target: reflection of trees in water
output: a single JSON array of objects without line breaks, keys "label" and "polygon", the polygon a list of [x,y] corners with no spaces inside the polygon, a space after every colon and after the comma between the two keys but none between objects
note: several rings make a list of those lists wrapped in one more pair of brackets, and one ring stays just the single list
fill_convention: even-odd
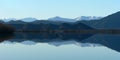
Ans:
[{"label": "reflection of trees in water", "polygon": [[[91,34],[72,34],[58,33],[50,34],[52,33],[48,34],[50,33],[16,33],[14,37],[12,37],[14,38],[9,41],[12,41],[21,42],[25,40],[28,40],[36,42],[50,42],[55,41],[55,40],[55,39],[59,39],[61,40],[56,40],[57,41],[63,40],[61,41],[77,40],[75,41],[79,40],[77,41],[82,40],[83,40],[93,35]],[[16,39],[18,40],[13,40]],[[34,39],[34,40],[33,41],[33,39]]]},{"label": "reflection of trees in water", "polygon": [[13,37],[14,30],[15,32],[14,28],[8,25],[0,23],[0,42],[1,42],[7,39],[11,38],[12,35]]},{"label": "reflection of trees in water", "polygon": [[2,34],[4,35],[0,35],[0,42],[7,40],[5,39],[10,39],[6,41],[17,42],[22,42],[27,40],[32,41],[36,43],[40,43],[38,42],[44,43],[42,42],[47,43],[53,43],[55,44],[60,43],[58,44],[63,45],[67,43],[63,43],[61,42],[74,41],[78,43],[83,43],[84,45],[84,43],[99,44],[107,47],[117,51],[120,52],[120,46],[119,48],[120,44],[120,35],[106,35],[108,34],[96,35],[92,36],[92,34],[61,34],[63,33],[59,34],[46,34],[32,33],[16,33],[14,37],[11,39],[8,38],[12,38],[10,37],[14,35],[8,35],[10,34],[6,35]]},{"label": "reflection of trees in water", "polygon": [[[22,42],[23,40],[30,40],[35,42],[51,42],[51,41],[54,41],[54,39],[59,39],[64,41],[75,40],[77,41],[78,40],[79,41],[79,40],[82,40],[87,38],[93,35],[92,34],[69,34],[69,33],[54,33],[54,34],[51,34],[51,33],[15,33],[14,36],[12,34],[1,34],[0,36],[2,42],[2,40],[8,39],[8,37],[10,37],[13,36],[13,38],[12,39],[10,39],[10,41]],[[15,39],[18,39],[18,40],[15,40]],[[33,39],[36,39],[36,40],[33,40]],[[45,39],[47,39],[46,41]],[[4,39],[3,39],[4,38]],[[57,41],[57,40],[56,41]],[[59,40],[58,41],[59,41]]]},{"label": "reflection of trees in water", "polygon": [[10,39],[15,35],[13,34],[0,34],[0,42],[2,42],[6,40]]}]

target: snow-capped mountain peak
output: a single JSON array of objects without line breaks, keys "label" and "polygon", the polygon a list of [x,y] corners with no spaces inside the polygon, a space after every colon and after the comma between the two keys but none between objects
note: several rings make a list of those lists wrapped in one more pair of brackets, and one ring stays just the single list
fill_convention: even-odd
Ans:
[{"label": "snow-capped mountain peak", "polygon": [[103,17],[91,16],[81,16],[74,19],[77,20],[98,20],[103,18]]},{"label": "snow-capped mountain peak", "polygon": [[50,18],[47,20],[56,21],[60,21],[71,22],[75,22],[76,20],[68,18],[64,18],[57,16],[55,17]]}]

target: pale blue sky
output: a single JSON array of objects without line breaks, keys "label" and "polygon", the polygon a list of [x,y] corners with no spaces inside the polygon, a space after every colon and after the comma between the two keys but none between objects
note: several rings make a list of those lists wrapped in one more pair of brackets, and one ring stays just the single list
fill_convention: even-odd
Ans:
[{"label": "pale blue sky", "polygon": [[19,18],[30,17],[34,17],[40,19],[45,19],[50,17],[59,16],[69,18],[75,18],[79,16],[105,16],[115,12],[120,11],[120,0],[0,0],[0,18]]}]

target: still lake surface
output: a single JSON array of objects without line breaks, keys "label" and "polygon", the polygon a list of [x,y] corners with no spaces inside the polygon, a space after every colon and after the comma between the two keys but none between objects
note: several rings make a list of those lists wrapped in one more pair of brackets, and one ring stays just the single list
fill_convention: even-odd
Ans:
[{"label": "still lake surface", "polygon": [[0,35],[0,60],[119,60],[120,58],[120,34],[49,34],[31,33],[16,33],[14,34],[4,35]]}]

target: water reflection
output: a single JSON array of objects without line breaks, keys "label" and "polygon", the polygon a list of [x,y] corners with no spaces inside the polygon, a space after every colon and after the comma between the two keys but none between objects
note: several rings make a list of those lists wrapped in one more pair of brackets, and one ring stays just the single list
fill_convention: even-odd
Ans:
[{"label": "water reflection", "polygon": [[0,42],[2,42],[6,40],[10,39],[15,35],[13,34],[0,34]]},{"label": "water reflection", "polygon": [[114,35],[104,34],[98,35],[100,34],[96,35],[95,35],[90,38],[87,39],[83,41],[80,42],[85,43],[86,42],[93,43],[100,44],[107,47],[117,51],[120,52],[120,46],[119,48],[120,44],[120,35]]},{"label": "water reflection", "polygon": [[31,45],[33,45],[37,43],[47,43],[51,45],[57,46],[69,44],[74,44],[79,45],[83,47],[88,46],[98,46],[102,45],[107,47],[113,50],[120,52],[120,46],[119,48],[120,44],[120,35],[115,35],[103,34],[99,35],[101,34],[92,35],[94,34],[47,34],[31,33],[15,33],[13,37],[13,34],[9,34],[5,35],[1,34],[3,35],[0,35],[0,42],[4,41],[17,42],[24,44]]}]

